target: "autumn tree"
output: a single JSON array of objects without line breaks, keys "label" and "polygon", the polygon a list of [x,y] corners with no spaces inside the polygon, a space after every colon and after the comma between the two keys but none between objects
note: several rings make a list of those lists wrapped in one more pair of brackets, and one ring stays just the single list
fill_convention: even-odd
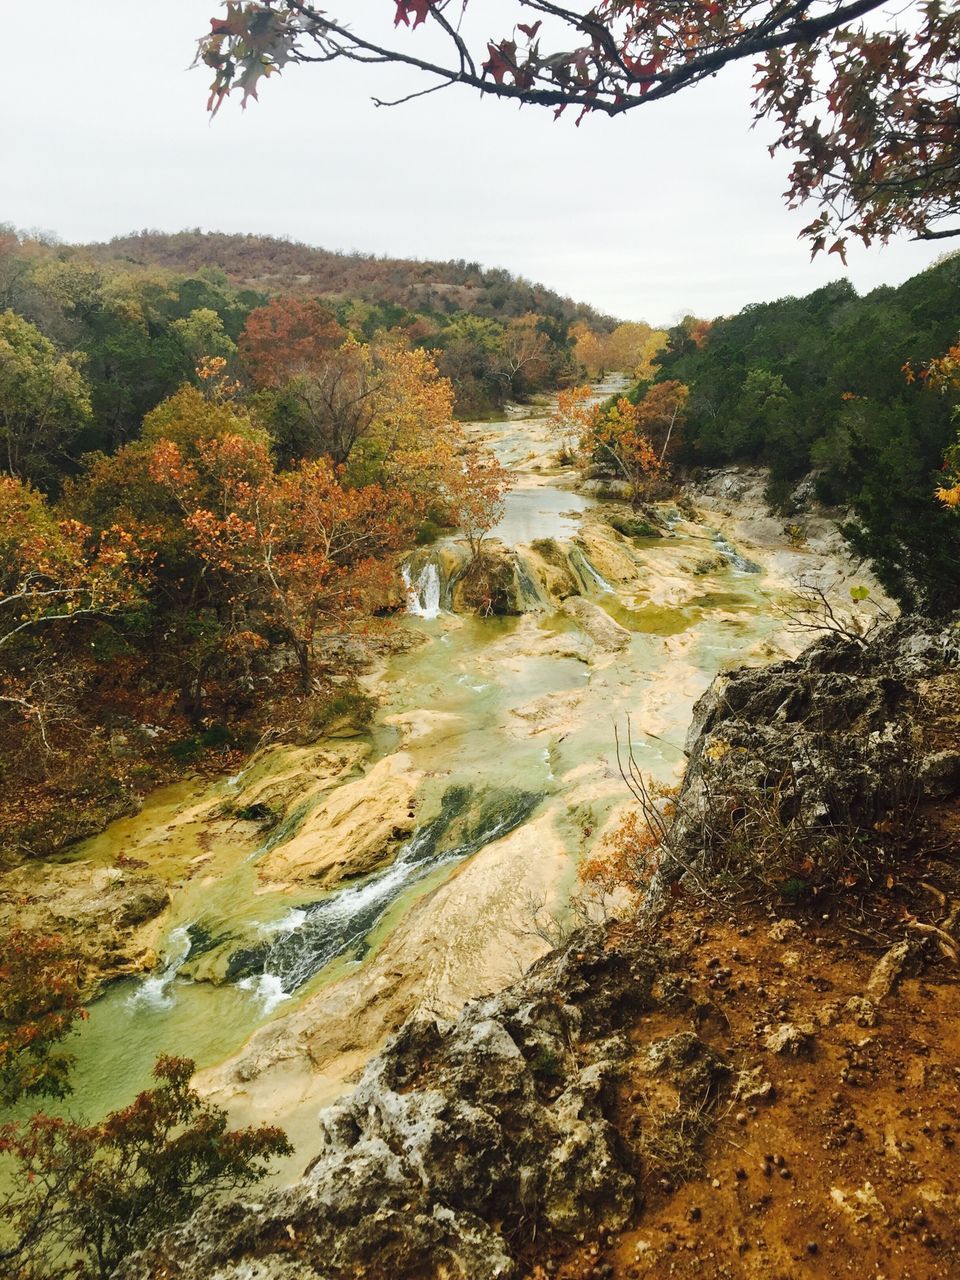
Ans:
[{"label": "autumn tree", "polygon": [[134,536],[117,523],[97,532],[76,519],[58,519],[41,494],[13,476],[0,476],[0,652],[25,633],[76,624],[79,620],[115,613],[137,601],[146,559]]},{"label": "autumn tree", "polygon": [[0,1105],[10,1106],[24,1097],[64,1097],[70,1090],[68,1074],[73,1058],[59,1048],[78,1020],[86,1016],[80,1002],[80,978],[77,962],[63,938],[39,934],[15,927],[3,936],[0,951]]},{"label": "autumn tree", "polygon": [[662,467],[657,451],[641,426],[642,416],[639,407],[625,397],[620,397],[615,403],[595,412],[583,443],[584,453],[597,459],[601,464],[613,468],[629,486],[632,504],[636,507],[642,502],[651,481],[660,474]]},{"label": "autumn tree", "polygon": [[556,407],[548,420],[548,426],[559,442],[561,461],[572,461],[593,420],[594,412],[592,403],[595,391],[588,384],[564,389],[558,391]]},{"label": "autumn tree", "polygon": [[602,378],[607,368],[608,349],[603,335],[595,332],[586,322],[580,321],[570,327],[569,336],[573,343],[573,354],[576,361],[586,372],[589,377]]},{"label": "autumn tree", "polygon": [[635,404],[629,397],[621,397],[612,404],[600,407],[592,416],[583,440],[583,450],[602,464],[611,465],[630,486],[632,503],[635,507],[642,501],[651,481],[663,473],[670,453],[677,448],[689,388],[675,381],[652,384]]},{"label": "autumn tree", "polygon": [[[184,528],[230,622],[228,645],[267,648],[267,637],[275,633],[291,647],[297,661],[302,691],[310,689],[314,646],[323,629],[333,623],[338,627],[362,609],[364,594],[378,574],[393,571],[384,558],[411,537],[416,512],[411,496],[402,490],[389,492],[376,484],[345,489],[328,459],[302,463],[298,469],[276,475],[254,451],[258,448],[238,437],[222,437],[204,446],[196,466],[186,462],[175,445],[158,446],[151,461],[154,478],[173,493],[184,512]],[[214,504],[204,505],[198,485],[208,494],[211,481],[219,488]]]},{"label": "autumn tree", "polygon": [[55,1280],[70,1274],[81,1280],[108,1280],[125,1256],[145,1244],[156,1233],[183,1220],[212,1196],[263,1180],[273,1158],[293,1153],[283,1130],[269,1125],[230,1131],[226,1112],[203,1098],[189,1085],[195,1064],[187,1059],[160,1057],[154,1068],[155,1086],[141,1093],[129,1106],[92,1125],[39,1114],[22,1126],[8,1125],[0,1130],[0,1152],[17,1162],[19,1177],[0,1205],[7,1238],[0,1245],[0,1258],[9,1269],[4,1274],[31,1280]]},{"label": "autumn tree", "polygon": [[[910,361],[904,364],[903,369],[907,382],[920,382],[930,389],[942,395],[956,395],[960,390],[960,340],[949,347],[943,354],[920,364],[917,369]],[[935,489],[935,496],[946,508],[960,509],[960,433],[956,442],[945,450],[940,476]],[[953,408],[953,421],[960,423],[960,407]]]},{"label": "autumn tree", "polygon": [[482,559],[483,540],[501,520],[505,507],[505,498],[510,486],[510,475],[492,452],[475,440],[467,440],[446,483],[452,517],[467,539],[474,565]]},{"label": "autumn tree", "polygon": [[417,480],[416,460],[438,443],[453,416],[453,390],[448,380],[440,376],[431,354],[419,348],[410,349],[400,340],[386,339],[373,344],[361,344],[350,338],[307,373],[291,378],[276,394],[269,406],[270,419],[282,458],[290,461],[328,457],[336,465],[349,464],[352,475],[366,479]]},{"label": "autumn tree", "polygon": [[609,368],[619,370],[639,380],[648,380],[652,378],[656,369],[656,357],[666,345],[667,333],[663,330],[655,330],[643,322],[624,322],[617,326],[606,338],[606,362]]},{"label": "autumn tree", "polygon": [[685,421],[689,388],[675,379],[655,383],[650,386],[637,404],[639,429],[652,443],[661,467],[677,452],[680,442],[680,434]]},{"label": "autumn tree", "polygon": [[511,394],[520,397],[542,385],[546,377],[549,366],[550,340],[541,327],[541,318],[533,312],[508,321],[503,334],[501,349],[505,380]]},{"label": "autumn tree", "polygon": [[[333,314],[318,301],[287,296],[274,299],[269,303],[250,312],[239,340],[239,350],[245,367],[255,387],[277,389],[292,378],[311,374],[324,367],[330,356],[344,341],[346,333]],[[221,354],[215,351],[206,351],[199,354]]]},{"label": "autumn tree", "polygon": [[342,60],[407,66],[427,81],[407,98],[455,85],[562,113],[621,115],[688,89],[741,61],[752,68],[755,117],[772,120],[778,131],[772,150],[784,149],[794,156],[786,197],[790,205],[812,201],[819,211],[804,229],[814,251],[843,252],[847,236],[883,241],[904,228],[920,239],[960,234],[957,91],[960,56],[960,10],[939,0],[909,3],[890,14],[878,0],[815,0],[811,3],[692,0],[679,3],[602,0],[587,12],[543,0],[513,0],[509,32],[493,32],[459,19],[463,0],[392,0],[397,27],[430,27],[430,41],[385,40],[376,16],[344,19],[306,0],[228,0],[225,12],[211,20],[211,32],[200,40],[198,58],[213,71],[209,107],[215,112],[232,90],[256,99],[261,80],[291,64]]},{"label": "autumn tree", "polygon": [[9,474],[39,482],[50,482],[68,454],[72,441],[89,419],[91,410],[89,390],[79,369],[77,358],[62,354],[37,328],[8,309],[0,314],[0,455]]}]

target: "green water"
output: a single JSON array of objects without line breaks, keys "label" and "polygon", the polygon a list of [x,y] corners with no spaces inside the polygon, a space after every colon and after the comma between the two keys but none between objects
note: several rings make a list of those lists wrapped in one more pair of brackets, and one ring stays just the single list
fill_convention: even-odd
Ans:
[{"label": "green water", "polygon": [[[409,616],[399,624],[418,634],[423,643],[393,657],[370,684],[381,703],[365,747],[340,782],[358,778],[376,761],[402,747],[421,776],[413,841],[440,812],[452,789],[460,789],[467,813],[506,811],[518,793],[535,798],[528,812],[548,815],[563,839],[567,862],[558,879],[567,886],[590,838],[625,800],[614,751],[614,727],[632,718],[640,768],[666,781],[677,776],[683,761],[682,744],[693,703],[721,668],[763,658],[763,644],[773,631],[772,595],[761,574],[741,574],[728,564],[700,577],[682,602],[666,606],[640,591],[591,590],[593,600],[631,633],[620,652],[585,657],[562,647],[579,639],[575,622],[561,611],[508,619],[441,616],[429,621]],[[209,1067],[237,1052],[257,1026],[288,1014],[322,986],[334,986],[373,961],[399,922],[413,910],[429,910],[433,892],[474,855],[470,840],[458,846],[452,834],[441,850],[453,859],[386,882],[373,875],[334,889],[264,884],[258,873],[266,839],[256,824],[229,816],[266,779],[291,773],[294,785],[287,811],[291,835],[323,796],[297,801],[296,777],[310,768],[309,750],[285,749],[262,756],[252,769],[214,784],[188,782],[157,792],[140,811],[70,853],[71,859],[110,864],[120,853],[143,860],[175,885],[158,968],[148,979],[117,982],[96,1003],[68,1046],[76,1054],[75,1091],[66,1109],[93,1117],[128,1102],[147,1083],[157,1053],[176,1053]],[[312,912],[370,910],[378,911],[361,937],[293,990],[259,979],[244,986],[220,980],[232,955],[264,948],[271,938],[298,938]],[[522,467],[544,467],[550,447],[541,425],[535,420],[485,429],[518,473],[522,492],[534,496],[513,503],[502,530],[530,537],[568,537],[591,503]],[[693,560],[710,548],[711,533],[688,527],[669,543],[673,552],[688,546]]]}]

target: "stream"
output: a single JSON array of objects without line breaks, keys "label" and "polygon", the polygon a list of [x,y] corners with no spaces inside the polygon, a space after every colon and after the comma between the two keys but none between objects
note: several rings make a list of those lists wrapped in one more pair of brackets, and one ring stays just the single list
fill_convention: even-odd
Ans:
[{"label": "stream", "polygon": [[[531,923],[540,909],[562,917],[580,858],[593,850],[628,801],[617,769],[613,727],[631,716],[640,768],[665,782],[682,774],[684,737],[694,701],[723,667],[784,656],[773,607],[785,586],[715,528],[670,513],[668,537],[620,538],[603,520],[603,502],[574,491],[574,473],[556,467],[544,411],[476,428],[516,477],[493,535],[516,563],[526,610],[516,616],[481,618],[451,611],[460,546],[455,539],[416,552],[403,568],[408,610],[399,623],[412,642],[361,678],[380,704],[367,736],[261,751],[237,777],[179,783],[150,796],[142,810],[71,852],[71,858],[111,866],[119,854],[142,861],[171,880],[172,902],[157,940],[159,963],[149,977],[112,983],[68,1044],[77,1059],[68,1111],[94,1117],[123,1104],[148,1083],[153,1059],[161,1052],[192,1057],[239,1119],[266,1118],[298,1128],[407,1014],[420,1008],[449,1017],[465,999],[507,984],[546,948]],[[367,849],[394,812],[399,825],[388,861],[354,853],[351,840]],[[283,819],[267,831],[245,816],[265,796],[283,798]],[[557,581],[578,582],[577,608],[561,603]]]}]

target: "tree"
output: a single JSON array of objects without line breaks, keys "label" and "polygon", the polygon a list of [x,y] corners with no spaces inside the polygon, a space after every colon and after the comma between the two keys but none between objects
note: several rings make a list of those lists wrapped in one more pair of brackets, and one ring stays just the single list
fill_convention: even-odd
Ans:
[{"label": "tree", "polygon": [[519,396],[542,385],[549,367],[550,340],[540,326],[540,317],[533,312],[509,321],[504,332],[501,347],[506,383],[512,395]]},{"label": "tree", "polygon": [[630,486],[632,504],[636,507],[642,502],[649,480],[660,473],[662,465],[655,448],[642,428],[641,408],[622,396],[614,404],[596,410],[583,443],[585,452],[613,465]]},{"label": "tree", "polygon": [[548,421],[549,428],[559,439],[561,461],[572,460],[593,419],[593,409],[591,403],[594,393],[589,384],[563,389],[558,392],[556,408]]},{"label": "tree", "polygon": [[51,481],[71,442],[88,420],[91,412],[89,390],[77,366],[76,357],[63,356],[37,328],[8,309],[0,314],[0,445],[9,474],[36,481]]},{"label": "tree", "polygon": [[573,342],[573,354],[576,361],[586,372],[588,376],[599,379],[604,376],[608,354],[608,349],[603,335],[598,334],[585,322],[581,321],[571,326],[569,333],[570,338]]},{"label": "tree", "polygon": [[40,493],[12,476],[0,476],[0,652],[24,632],[74,623],[81,619],[115,613],[135,602],[141,585],[144,559],[135,538],[117,523],[98,533],[75,519],[57,520]]},{"label": "tree", "polygon": [[501,373],[501,354],[505,327],[495,320],[472,314],[461,314],[454,317],[432,340],[438,349],[436,356],[440,371],[451,380],[456,389],[456,407],[461,418],[502,405],[506,390]]},{"label": "tree", "polygon": [[325,354],[310,371],[290,378],[275,394],[268,409],[282,460],[330,458],[335,465],[349,464],[353,478],[417,481],[417,471],[408,464],[411,453],[421,456],[435,446],[450,423],[453,412],[453,390],[448,380],[440,377],[430,352],[408,348],[401,342],[389,340],[363,345],[350,338],[340,347]]},{"label": "tree", "polygon": [[[259,388],[277,388],[294,377],[312,374],[325,367],[331,354],[344,342],[345,332],[332,313],[316,300],[304,300],[293,297],[281,297],[251,311],[239,340],[240,354],[254,385]],[[227,354],[208,350],[200,354]]]},{"label": "tree", "polygon": [[652,384],[635,404],[628,397],[621,397],[614,403],[598,408],[590,420],[581,445],[586,453],[613,465],[630,485],[632,505],[639,506],[650,481],[664,472],[668,455],[677,451],[689,388],[675,380]]},{"label": "tree", "polygon": [[652,378],[656,369],[655,358],[666,345],[667,333],[663,330],[654,330],[644,322],[626,322],[617,326],[606,339],[608,367],[622,371],[639,380],[648,380]]},{"label": "tree", "polygon": [[780,132],[771,150],[786,149],[796,156],[785,197],[791,205],[813,200],[820,211],[804,230],[814,253],[828,248],[842,256],[848,235],[881,242],[904,228],[920,239],[959,234],[960,225],[940,225],[960,216],[957,89],[960,58],[960,10],[940,0],[918,0],[872,23],[868,17],[883,8],[881,0],[782,0],[682,1],[601,0],[586,12],[547,0],[514,0],[515,23],[509,33],[477,40],[472,26],[459,22],[462,0],[394,0],[396,27],[430,27],[436,38],[419,46],[406,39],[385,42],[375,18],[345,22],[307,0],[227,0],[225,15],[211,19],[211,33],[200,40],[198,58],[214,71],[208,107],[215,112],[233,89],[256,99],[261,79],[291,64],[343,60],[401,64],[428,78],[428,84],[399,102],[455,84],[562,113],[568,108],[616,116],[693,87],[732,64],[745,61],[754,68],[754,112],[775,121]]},{"label": "tree", "polygon": [[[920,378],[930,388],[943,394],[960,392],[960,340],[949,348],[944,354],[925,363],[917,373],[908,361],[903,367],[908,383]],[[960,507],[960,433],[956,442],[945,450],[940,477],[934,495],[945,507],[956,510]],[[954,421],[960,421],[960,410],[956,406],[953,411]]]},{"label": "tree", "polygon": [[0,1152],[16,1159],[21,1175],[0,1209],[8,1225],[9,1244],[0,1247],[0,1258],[15,1268],[11,1275],[28,1280],[55,1280],[70,1274],[81,1280],[108,1280],[126,1255],[146,1243],[153,1234],[186,1218],[208,1197],[262,1180],[272,1158],[293,1153],[284,1131],[271,1125],[229,1131],[226,1111],[204,1100],[189,1084],[195,1065],[189,1060],[161,1056],[154,1067],[155,1087],[140,1094],[129,1106],[90,1126],[37,1113],[23,1128],[8,1124],[0,1132]]},{"label": "tree", "polygon": [[504,513],[504,499],[510,487],[510,475],[492,452],[475,441],[470,441],[465,444],[448,481],[448,491],[453,519],[466,537],[470,548],[472,565],[477,565],[481,559],[483,540],[499,522]]},{"label": "tree", "polygon": [[297,470],[276,474],[262,443],[232,433],[199,442],[191,457],[170,440],[158,441],[147,460],[152,481],[171,495],[182,516],[183,538],[221,620],[219,643],[211,636],[210,659],[224,649],[229,653],[268,648],[272,636],[288,644],[296,657],[303,692],[310,689],[314,644],[323,627],[341,624],[361,609],[364,591],[376,575],[393,569],[385,559],[411,536],[417,510],[411,495],[402,489],[387,490],[376,484],[346,489],[328,458],[303,463]]},{"label": "tree", "polygon": [[78,966],[63,938],[53,935],[40,935],[16,927],[4,935],[0,952],[0,1105],[10,1106],[23,1097],[47,1096],[64,1097],[70,1090],[68,1075],[73,1057],[56,1049],[86,1012],[81,1008]]},{"label": "tree", "polygon": [[218,313],[210,308],[203,307],[192,310],[188,316],[174,321],[173,327],[191,361],[197,366],[204,359],[214,358],[227,359],[237,351],[236,345],[225,331],[222,320]]}]

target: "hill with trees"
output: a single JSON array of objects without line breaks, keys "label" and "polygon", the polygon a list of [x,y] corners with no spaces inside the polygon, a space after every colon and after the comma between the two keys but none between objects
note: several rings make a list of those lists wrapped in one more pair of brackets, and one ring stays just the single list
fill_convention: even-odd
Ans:
[{"label": "hill with trees", "polygon": [[592,308],[500,268],[486,268],[474,260],[426,261],[331,251],[286,238],[206,232],[195,229],[171,234],[147,230],[84,246],[82,251],[98,262],[124,267],[159,267],[184,274],[215,267],[223,271],[232,285],[269,294],[302,293],[337,300],[352,299],[441,315],[463,312],[506,321],[533,312],[565,326],[581,320],[600,331],[610,331],[616,322]]},{"label": "hill with trees", "polygon": [[692,321],[671,330],[658,378],[683,382],[691,388],[683,458],[688,466],[750,462],[771,468],[770,500],[788,515],[796,510],[795,488],[803,476],[813,473],[820,498],[851,511],[843,529],[856,548],[872,560],[883,583],[907,607],[939,612],[960,606],[960,525],[948,505],[933,500],[938,483],[943,484],[944,456],[956,440],[957,379],[924,376],[927,369],[955,344],[960,327],[960,255],[952,255],[898,287],[880,287],[861,297],[847,280],[836,281],[806,296],[756,304],[695,333]]}]

